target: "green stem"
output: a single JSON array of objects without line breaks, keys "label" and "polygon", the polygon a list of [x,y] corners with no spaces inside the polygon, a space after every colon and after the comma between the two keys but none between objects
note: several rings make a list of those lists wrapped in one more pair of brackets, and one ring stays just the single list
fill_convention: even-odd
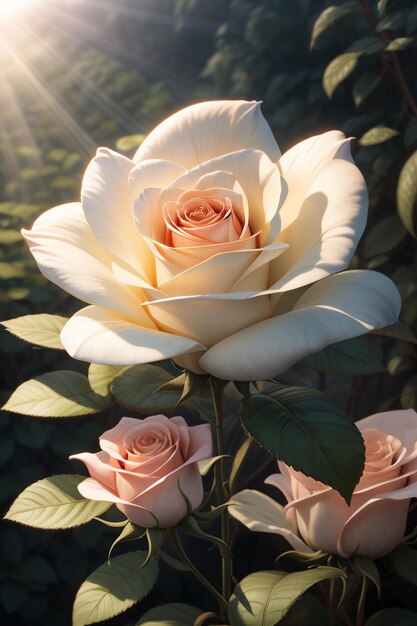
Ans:
[{"label": "green stem", "polygon": [[357,626],[362,626],[364,622],[365,605],[367,586],[367,581],[366,576],[362,576],[362,583],[360,595],[358,605],[356,622]]},{"label": "green stem", "polygon": [[[216,425],[217,455],[224,455],[225,451],[224,441],[223,418],[223,383],[212,378],[211,381],[211,387],[213,403],[216,421]],[[215,480],[217,500],[217,505],[224,504],[229,498],[228,490],[225,483],[224,474],[224,459],[222,458],[216,463],[215,472]],[[232,571],[230,555],[224,550],[222,553],[222,596],[227,599],[231,596],[231,581]],[[221,515],[221,539],[229,546],[229,515],[226,508]]]},{"label": "green stem", "polygon": [[219,605],[220,610],[222,614],[227,607],[227,602],[225,599],[211,584],[200,572],[194,565],[188,556],[183,547],[178,531],[177,527],[170,527],[168,531],[169,536],[178,554],[194,575],[209,591],[215,598]]}]

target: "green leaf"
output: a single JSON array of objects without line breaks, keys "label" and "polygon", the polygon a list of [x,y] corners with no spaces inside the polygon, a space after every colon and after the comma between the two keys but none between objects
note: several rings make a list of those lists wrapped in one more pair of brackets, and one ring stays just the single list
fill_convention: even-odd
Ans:
[{"label": "green leaf", "polygon": [[325,70],[323,78],[323,88],[328,97],[331,98],[335,90],[354,70],[359,59],[360,53],[356,52],[349,52],[338,56],[332,60]]},{"label": "green leaf", "polygon": [[233,462],[229,480],[229,487],[231,494],[233,492],[238,475],[241,468],[243,464],[250,447],[252,443],[252,438],[249,436],[247,436],[239,448],[235,455]]},{"label": "green leaf", "polygon": [[405,163],[401,171],[397,187],[397,203],[399,216],[407,230],[417,239],[417,151],[415,151]]},{"label": "green leaf", "polygon": [[111,546],[108,553],[108,563],[110,560],[115,546],[121,542],[126,541],[130,541],[139,539],[144,536],[146,531],[141,527],[140,527],[128,520],[123,525],[121,532],[118,536],[114,541]]},{"label": "green leaf", "polygon": [[0,231],[0,245],[12,245],[18,242],[22,242],[22,236],[18,230],[11,230],[13,229],[7,230],[6,229]]},{"label": "green leaf", "polygon": [[391,215],[378,221],[372,229],[367,235],[363,244],[363,253],[367,259],[390,252],[399,246],[403,241],[407,233],[402,223],[397,215]]},{"label": "green leaf", "polygon": [[403,608],[389,608],[378,612],[373,615],[365,622],[365,626],[415,626],[417,623],[417,613]]},{"label": "green leaf", "polygon": [[345,578],[344,572],[337,568],[322,566],[316,568],[289,574],[279,571],[269,571],[257,572],[246,577],[237,585],[231,597],[228,609],[228,614],[231,626],[274,626],[282,620],[300,595],[301,595],[313,585],[324,580],[339,578]]},{"label": "green leaf", "polygon": [[59,315],[41,314],[35,314],[33,315],[27,315],[12,319],[2,322],[6,329],[14,335],[26,341],[40,346],[57,349],[64,349],[60,338],[60,334],[62,329],[68,320],[68,318]]},{"label": "green leaf", "polygon": [[365,146],[369,146],[379,144],[385,142],[390,139],[399,134],[397,130],[391,128],[385,127],[376,127],[369,130],[365,133],[362,136],[359,140],[360,145]]},{"label": "green leaf", "polygon": [[19,262],[13,263],[4,262],[0,262],[0,275],[2,279],[20,278],[26,276],[26,272],[22,266]]},{"label": "green leaf", "polygon": [[417,117],[413,117],[409,122],[405,130],[404,135],[404,144],[407,149],[410,149],[417,141]]},{"label": "green leaf", "polygon": [[146,557],[146,552],[140,551],[134,551],[113,558],[109,563],[105,563],[92,573],[81,586],[76,596],[73,611],[73,626],[84,626],[109,619],[125,611],[146,596],[151,590],[155,583],[158,576],[158,566],[156,561],[152,558],[143,568],[142,565]]},{"label": "green leaf", "polygon": [[384,561],[388,568],[396,574],[416,586],[417,586],[417,551],[405,544],[401,544],[390,553],[384,557]]},{"label": "green leaf", "polygon": [[178,603],[170,603],[153,608],[146,612],[134,626],[194,626],[194,623],[198,616],[202,614],[202,610],[189,605]]},{"label": "green leaf", "polygon": [[129,368],[114,378],[111,384],[111,391],[115,397],[118,403],[132,410],[145,414],[152,412],[163,412],[173,408],[176,404],[179,396],[178,392],[171,392],[165,391],[156,393],[156,390],[163,384],[169,381],[171,377],[166,371],[159,367],[151,365],[138,365]]},{"label": "green leaf", "polygon": [[410,35],[417,31],[417,6],[415,6],[408,15],[407,17],[407,21],[406,30],[407,35]]},{"label": "green leaf", "polygon": [[181,571],[190,571],[190,569],[188,565],[177,559],[171,555],[161,550],[159,554],[160,558],[170,567],[176,570]]},{"label": "green leaf", "polygon": [[244,428],[265,448],[278,458],[295,469],[336,489],[349,504],[353,490],[362,474],[364,463],[364,446],[362,438],[352,419],[320,392],[305,387],[282,387],[267,395],[255,395],[242,401],[240,417]]},{"label": "green leaf", "polygon": [[379,37],[371,36],[366,36],[356,41],[348,48],[347,52],[355,52],[360,54],[371,55],[379,52],[385,48],[385,44]]},{"label": "green leaf", "polygon": [[184,371],[184,381],[183,386],[180,397],[175,405],[174,410],[181,404],[185,402],[189,399],[197,395],[205,388],[209,381],[209,376],[196,374],[188,370]]},{"label": "green leaf", "polygon": [[385,327],[371,331],[371,334],[377,334],[408,342],[417,344],[417,338],[414,334],[413,331],[400,321],[397,321],[396,323],[390,326]]},{"label": "green leaf", "polygon": [[367,557],[361,556],[354,556],[349,560],[352,570],[361,576],[364,576],[370,580],[375,586],[377,590],[379,597],[381,593],[381,582],[379,573],[378,569],[373,560]]},{"label": "green leaf", "polygon": [[365,375],[385,371],[384,367],[375,354],[363,340],[356,338],[352,338],[329,346],[314,354],[303,359],[302,364],[321,372],[345,375]]},{"label": "green leaf", "polygon": [[415,41],[413,37],[398,37],[390,42],[386,47],[385,50],[387,52],[394,52],[403,50],[407,48]]},{"label": "green leaf", "polygon": [[61,529],[77,527],[90,521],[110,508],[111,503],[107,502],[94,501],[86,499],[79,493],[77,486],[86,478],[83,476],[62,474],[40,480],[27,487],[16,499],[4,518],[32,527],[46,529]]},{"label": "green leaf", "polygon": [[127,152],[135,150],[139,147],[144,140],[146,136],[142,134],[132,134],[134,135],[129,135],[119,138],[116,142],[116,150],[123,152]]},{"label": "green leaf", "polygon": [[111,394],[110,389],[111,384],[115,376],[119,375],[122,371],[127,369],[126,366],[116,366],[96,364],[92,363],[89,367],[88,372],[88,378],[91,388],[98,394],[106,397]]},{"label": "green leaf", "polygon": [[384,17],[384,15],[385,15],[388,3],[391,0],[378,0],[377,4],[378,12],[380,16],[380,17]]},{"label": "green leaf", "polygon": [[367,97],[371,94],[381,81],[382,75],[376,75],[370,72],[365,72],[367,73],[362,74],[354,84],[353,89],[353,99],[356,107],[359,107]]},{"label": "green leaf", "polygon": [[18,387],[4,406],[3,410],[26,415],[41,417],[67,417],[94,414],[102,411],[110,406],[111,400],[97,394],[91,389],[87,377],[77,372],[62,370],[47,373],[25,382]]},{"label": "green leaf", "polygon": [[414,376],[409,379],[407,383],[404,387],[401,392],[400,398],[401,406],[405,409],[413,408],[417,410],[417,376]]},{"label": "green leaf", "polygon": [[357,1],[350,1],[338,6],[333,5],[325,9],[319,16],[314,23],[312,33],[310,45],[310,50],[314,47],[320,35],[324,33],[327,29],[333,25],[335,21],[347,15],[354,13],[362,13],[361,8]]},{"label": "green leaf", "polygon": [[405,22],[406,16],[406,11],[398,11],[389,14],[385,17],[377,24],[376,28],[377,32],[381,32],[384,30],[397,30],[403,26]]},{"label": "green leaf", "polygon": [[313,595],[307,592],[302,597],[298,599],[280,623],[283,626],[299,626],[303,625],[314,626],[330,626],[329,616],[323,604]]}]

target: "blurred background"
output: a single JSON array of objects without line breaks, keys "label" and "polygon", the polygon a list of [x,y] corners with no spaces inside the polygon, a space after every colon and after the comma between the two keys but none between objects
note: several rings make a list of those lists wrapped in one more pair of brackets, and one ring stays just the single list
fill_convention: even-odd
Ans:
[{"label": "blurred background", "polygon": [[[82,173],[97,147],[104,144],[130,157],[148,131],[163,118],[186,105],[202,100],[236,98],[263,100],[263,111],[283,151],[301,139],[331,129],[340,129],[353,138],[354,157],[366,178],[371,198],[368,226],[351,266],[380,270],[393,277],[403,296],[402,321],[416,331],[417,131],[417,10],[413,0],[362,0],[328,3],[321,0],[8,0],[0,0],[0,320],[40,312],[68,315],[80,305],[41,276],[19,233],[47,208],[79,198]],[[69,626],[72,603],[77,587],[93,569],[103,562],[113,534],[98,523],[72,531],[46,533],[3,522],[0,533],[0,613],[2,625]],[[417,408],[416,352],[414,343],[374,336],[364,341],[348,343],[298,366],[285,379],[322,388],[357,418],[387,408]],[[73,452],[97,448],[97,436],[123,414],[117,408],[98,416],[57,421],[0,413],[0,513],[4,513],[17,494],[28,484],[54,473],[74,472],[74,466],[66,458]],[[52,369],[69,369],[85,372],[85,364],[73,362],[64,352],[35,348],[0,330],[0,368],[2,405],[20,382]],[[149,603],[183,600],[197,603],[195,586],[189,579],[164,572]],[[144,608],[139,607],[114,623],[133,624]],[[255,479],[259,481],[270,472],[262,458]],[[255,550],[253,543],[245,543],[247,551]],[[257,567],[269,565],[261,557]]]}]

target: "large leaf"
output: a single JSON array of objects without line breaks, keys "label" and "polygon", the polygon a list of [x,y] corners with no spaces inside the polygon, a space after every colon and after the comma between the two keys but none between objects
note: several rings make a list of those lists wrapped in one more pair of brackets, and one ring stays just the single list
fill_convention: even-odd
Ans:
[{"label": "large leaf", "polygon": [[60,349],[64,349],[60,337],[60,333],[68,319],[62,316],[46,314],[35,314],[22,316],[14,319],[7,320],[2,323],[12,334],[24,340],[37,345],[50,348]]},{"label": "large leaf", "polygon": [[310,48],[313,48],[316,43],[319,36],[326,31],[329,27],[333,25],[336,20],[353,13],[361,13],[361,7],[357,1],[350,1],[337,6],[333,5],[327,8],[319,15],[314,24],[311,37]]},{"label": "large leaf", "polygon": [[159,412],[167,411],[175,406],[180,396],[179,392],[166,391],[156,392],[159,387],[173,378],[166,371],[159,367],[151,365],[137,365],[127,369],[114,378],[110,388],[117,401],[123,406],[140,413]]},{"label": "large leaf", "polygon": [[40,417],[67,417],[93,414],[101,411],[109,407],[111,403],[111,398],[106,398],[92,390],[86,376],[76,372],[64,370],[60,370],[53,372],[47,373],[25,382],[18,387],[2,409],[16,413]]},{"label": "large leaf", "polygon": [[80,587],[75,599],[73,611],[73,626],[84,626],[109,619],[121,613],[139,601],[150,592],[156,581],[158,574],[158,566],[156,560],[152,558],[142,567],[146,557],[146,551],[134,551],[112,558],[110,562],[102,565],[89,576]]},{"label": "large leaf", "polygon": [[241,418],[244,428],[265,448],[278,458],[294,468],[336,489],[349,504],[353,490],[362,473],[364,465],[364,446],[362,438],[352,419],[320,392],[305,387],[280,387],[268,396],[259,394],[243,400],[241,406]]},{"label": "large leaf", "polygon": [[194,626],[194,623],[197,617],[204,612],[200,609],[189,605],[178,603],[171,603],[156,607],[146,612],[136,624],[135,626]]},{"label": "large leaf", "polygon": [[106,502],[94,501],[86,499],[79,493],[77,487],[85,478],[84,476],[63,474],[50,477],[40,480],[29,486],[20,494],[6,514],[5,518],[28,526],[45,529],[61,529],[77,527],[90,521],[95,517],[100,515],[110,507],[112,503]]},{"label": "large leaf", "polygon": [[337,568],[325,566],[289,574],[279,571],[264,571],[251,574],[242,580],[236,587],[229,603],[228,614],[231,626],[274,626],[282,620],[296,600],[301,595],[313,585],[324,580],[345,577],[344,572]]},{"label": "large leaf", "polygon": [[390,139],[399,134],[397,130],[387,127],[375,127],[365,132],[359,140],[360,145],[365,146],[369,146],[379,144],[385,142]]},{"label": "large leaf", "polygon": [[400,608],[389,608],[378,612],[373,615],[365,622],[365,626],[416,626],[417,622],[417,613],[408,609]]},{"label": "large leaf", "polygon": [[417,551],[409,546],[403,544],[394,549],[393,551],[384,557],[384,560],[390,570],[394,571],[395,573],[414,585],[417,586]]},{"label": "large leaf", "polygon": [[302,363],[318,371],[346,375],[365,375],[385,371],[384,367],[377,357],[363,340],[357,338],[353,338],[336,343],[325,348],[320,351],[305,358]]},{"label": "large leaf", "polygon": [[340,55],[333,59],[326,68],[323,77],[323,87],[328,97],[331,98],[335,90],[338,86],[341,83],[353,72],[357,64],[360,54],[359,52],[349,52]]},{"label": "large leaf", "polygon": [[417,151],[415,151],[405,163],[401,171],[397,188],[397,200],[398,212],[404,225],[413,236],[417,239]]}]

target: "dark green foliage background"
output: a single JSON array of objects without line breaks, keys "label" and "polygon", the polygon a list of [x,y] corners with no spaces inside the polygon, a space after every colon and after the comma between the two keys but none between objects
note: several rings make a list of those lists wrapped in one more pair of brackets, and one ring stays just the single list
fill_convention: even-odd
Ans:
[{"label": "dark green foliage background", "polygon": [[[370,207],[368,227],[351,266],[378,270],[392,276],[403,296],[402,321],[417,332],[417,258],[415,245],[417,181],[408,204],[407,230],[398,216],[397,187],[400,171],[417,148],[416,72],[417,64],[417,15],[413,0],[354,2],[355,10],[334,21],[309,50],[313,23],[328,4],[314,0],[140,0],[54,2],[46,0],[25,20],[0,25],[0,320],[40,312],[68,315],[80,305],[41,277],[19,233],[21,226],[29,227],[38,214],[51,206],[78,199],[82,174],[97,145],[106,145],[130,155],[140,139],[131,136],[145,134],[163,117],[190,103],[205,99],[243,98],[264,100],[263,110],[283,151],[304,137],[335,128],[360,139],[370,129],[382,126],[398,131],[385,141],[370,143],[369,137],[353,144],[354,157],[369,183]],[[75,531],[46,533],[3,522],[0,532],[0,612],[3,624],[69,626],[74,592],[90,571],[103,562],[113,533],[97,523]],[[72,452],[97,449],[97,436],[124,413],[117,407],[95,418],[78,418],[56,422],[2,413],[0,418],[1,512],[5,511],[18,492],[32,482],[48,475],[81,470],[66,459]],[[416,345],[375,336],[361,342],[384,364],[370,366],[368,375],[352,376],[352,365],[342,373],[346,359],[312,358],[286,375],[285,380],[317,387],[334,396],[355,419],[386,408],[417,407]],[[34,348],[0,330],[1,398],[5,402],[14,388],[25,380],[52,369],[86,370],[84,364],[73,362],[65,353]],[[164,570],[153,597],[155,602],[182,601],[208,603],[199,586]],[[332,59],[352,49],[362,51],[355,69],[335,90],[330,100],[323,89],[322,76]],[[247,555],[236,564],[239,577],[256,567],[272,568],[273,562],[258,553],[266,538],[252,537],[247,547],[258,554],[251,562]],[[395,55],[380,48],[373,53],[363,38],[379,36],[385,48],[392,39],[403,38]],[[393,602],[414,609],[412,595],[392,584]],[[269,472],[263,456],[263,469],[254,478],[259,481]],[[385,11],[388,27],[377,30]],[[343,348],[358,358],[353,344]],[[372,10],[372,20],[365,14],[366,5]],[[132,613],[132,625],[142,609]],[[115,621],[128,624],[127,617]]]}]

